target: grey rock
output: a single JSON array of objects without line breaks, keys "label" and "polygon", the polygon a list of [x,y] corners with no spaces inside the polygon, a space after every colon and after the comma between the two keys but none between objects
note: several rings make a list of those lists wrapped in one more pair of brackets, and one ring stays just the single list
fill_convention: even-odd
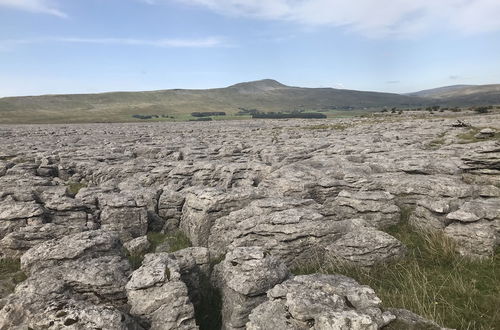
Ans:
[{"label": "grey rock", "polygon": [[410,311],[404,309],[388,308],[387,310],[391,313],[396,316],[396,319],[386,326],[384,329],[393,330],[405,329],[408,330],[445,330],[436,323],[430,320],[424,318]]},{"label": "grey rock", "polygon": [[495,136],[496,132],[497,131],[491,128],[483,128],[485,129],[481,129],[475,136],[476,138],[481,139],[485,139],[490,138]]},{"label": "grey rock", "polygon": [[213,258],[218,258],[234,247],[259,246],[282,260],[288,265],[317,259],[323,255],[324,247],[345,233],[350,221],[337,221],[323,217],[317,210],[321,207],[312,200],[300,200],[288,198],[268,198],[252,202],[243,209],[232,212],[228,215],[217,219],[211,230],[209,242],[209,248]]},{"label": "grey rock", "polygon": [[194,189],[186,194],[186,198],[183,207],[180,225],[181,230],[187,234],[193,244],[199,246],[208,246],[208,241],[211,229],[215,220],[225,215],[234,210],[240,209],[247,205],[253,200],[260,197],[254,189],[233,189],[229,194],[222,190],[214,188],[208,189]]},{"label": "grey rock", "polygon": [[484,220],[482,221],[467,223],[455,222],[446,227],[444,230],[445,235],[453,239],[457,244],[457,249],[460,254],[468,256],[481,258],[493,255],[494,250],[498,243],[497,236],[497,231],[493,223]]},{"label": "grey rock", "polygon": [[104,195],[100,200],[100,205],[102,205],[102,210],[100,216],[101,228],[110,231],[116,231],[120,233],[120,237],[124,242],[147,234],[148,220],[147,210],[144,204],[140,204],[132,197],[122,194],[113,194],[111,195]]},{"label": "grey rock", "polygon": [[381,301],[370,287],[360,285],[352,279],[339,275],[327,275],[313,274],[315,275],[298,276],[277,285],[267,293],[269,300],[256,307],[251,313],[246,327],[250,330],[278,329],[379,329],[393,321],[396,317],[388,312],[384,312],[380,309]]},{"label": "grey rock", "polygon": [[34,202],[18,202],[14,200],[10,197],[9,197],[0,202],[0,221],[11,220],[19,220],[33,218],[43,216],[44,212],[43,208],[38,204]]},{"label": "grey rock", "polygon": [[25,252],[34,246],[49,240],[59,239],[65,236],[75,234],[87,230],[87,228],[77,227],[60,224],[48,223],[43,224],[26,226],[8,234],[2,239],[0,241],[0,257],[14,259],[20,258]]},{"label": "grey rock", "polygon": [[266,300],[266,291],[287,279],[290,275],[286,265],[266,252],[260,247],[240,247],[228,252],[223,262],[218,265],[217,274],[218,287],[221,289],[223,302],[222,313],[223,329],[244,329],[245,325],[248,321],[248,316],[253,309],[261,303]]},{"label": "grey rock", "polygon": [[158,213],[165,221],[166,226],[165,231],[171,231],[177,229],[182,215],[182,210],[185,199],[184,194],[176,191],[165,188],[159,199],[158,206]]},{"label": "grey rock", "polygon": [[128,301],[131,307],[130,313],[135,316],[140,318],[144,324],[153,330],[164,329],[198,329],[194,317],[194,309],[192,304],[189,299],[187,287],[181,279],[181,275],[178,262],[168,254],[164,253],[147,254],[140,268],[133,273],[130,280],[126,286]]},{"label": "grey rock", "polygon": [[35,246],[26,252],[21,259],[21,264],[22,270],[29,274],[33,274],[42,269],[50,268],[67,261],[79,259],[84,257],[89,258],[95,258],[99,256],[105,256],[116,253],[121,250],[121,244],[117,233],[99,230],[89,231],[66,236],[60,239],[51,240]]},{"label": "grey rock", "polygon": [[324,212],[339,219],[360,218],[365,220],[375,227],[381,228],[396,224],[400,221],[400,209],[395,203],[395,197],[390,193],[382,191],[361,191],[353,193],[346,191],[341,191],[338,196],[330,203],[325,203]]},{"label": "grey rock", "polygon": [[149,249],[151,245],[149,241],[148,240],[147,236],[141,236],[127,242],[123,244],[124,248],[132,255],[138,255],[143,254]]},{"label": "grey rock", "polygon": [[370,267],[377,264],[390,262],[401,258],[405,255],[406,249],[402,243],[387,233],[369,227],[365,227],[357,230],[350,231],[332,244],[326,247],[325,259],[350,263],[362,267]]}]

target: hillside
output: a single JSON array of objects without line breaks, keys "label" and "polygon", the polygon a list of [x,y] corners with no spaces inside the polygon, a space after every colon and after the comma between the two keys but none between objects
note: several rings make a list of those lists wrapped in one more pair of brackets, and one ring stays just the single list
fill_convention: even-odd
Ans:
[{"label": "hillside", "polygon": [[500,84],[493,84],[491,85],[460,85],[450,86],[427,90],[409,94],[407,95],[427,98],[431,98],[435,100],[439,100],[440,103],[450,105],[477,105],[500,104]]},{"label": "hillside", "polygon": [[287,86],[274,80],[266,79],[257,81],[240,83],[228,87],[200,90],[179,89],[136,92],[117,92],[94,94],[79,94],[28,96],[0,98],[0,123],[8,124],[19,123],[55,123],[116,122],[137,121],[132,115],[155,115],[172,117],[176,120],[186,120],[191,112],[207,112],[222,111],[232,116],[242,109],[256,109],[263,112],[296,111],[322,111],[364,109],[379,109],[383,107],[415,107],[439,104],[457,106],[500,104],[500,85],[489,85],[479,86],[461,85],[438,88],[404,95],[398,94],[327,88],[307,88]]},{"label": "hillside", "polygon": [[241,83],[224,88],[201,90],[178,89],[140,92],[118,92],[95,94],[50,95],[0,98],[0,123],[40,123],[101,122],[132,121],[133,114],[154,114],[181,117],[196,111],[223,111],[229,114],[235,114],[241,108],[265,111],[288,111],[297,110],[318,111],[353,107],[354,108],[419,105],[427,102],[421,98],[396,94],[325,88],[312,88],[290,87],[273,80],[262,80],[251,82]]},{"label": "hillside", "polygon": [[447,93],[453,92],[455,91],[459,91],[463,89],[471,87],[476,87],[472,85],[451,85],[453,86],[448,86],[430,89],[424,90],[417,92],[405,94],[407,95],[420,97],[429,98],[438,98]]}]

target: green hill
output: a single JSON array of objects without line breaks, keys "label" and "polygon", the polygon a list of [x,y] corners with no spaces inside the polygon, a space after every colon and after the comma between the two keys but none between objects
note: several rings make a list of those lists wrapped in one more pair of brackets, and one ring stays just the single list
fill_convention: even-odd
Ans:
[{"label": "green hill", "polygon": [[327,88],[304,88],[287,86],[273,80],[262,80],[253,82],[242,83],[224,88],[201,90],[186,90],[182,89],[136,92],[119,92],[92,94],[49,95],[0,98],[0,123],[53,123],[133,121],[132,114],[151,114],[171,116],[182,119],[192,112],[223,111],[229,115],[238,113],[241,109],[257,109],[264,112],[301,110],[308,111],[323,111],[335,109],[366,108],[379,108],[385,106],[415,106],[426,102],[421,98],[396,94],[358,91]]},{"label": "green hill", "polygon": [[180,89],[136,92],[118,92],[91,94],[47,95],[0,98],[0,123],[8,124],[19,123],[58,123],[115,122],[138,121],[132,115],[155,115],[182,120],[189,119],[192,112],[226,112],[228,116],[235,115],[243,109],[256,109],[263,112],[316,111],[328,111],[362,109],[379,109],[383,107],[416,107],[430,105],[459,105],[500,104],[500,85],[471,86],[465,85],[447,87],[404,95],[397,94],[328,88],[306,88],[286,86],[274,80],[267,79],[257,81],[241,83],[224,88],[197,90]]},{"label": "green hill", "polygon": [[427,90],[409,94],[407,95],[434,99],[442,104],[459,106],[462,105],[481,105],[500,104],[500,84],[492,84],[490,85],[460,85],[450,86]]}]

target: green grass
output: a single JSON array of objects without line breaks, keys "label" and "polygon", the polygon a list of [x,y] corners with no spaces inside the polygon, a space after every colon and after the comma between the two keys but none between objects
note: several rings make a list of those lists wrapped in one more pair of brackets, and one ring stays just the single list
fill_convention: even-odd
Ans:
[{"label": "green grass", "polygon": [[429,149],[438,149],[443,145],[445,144],[445,140],[444,137],[446,134],[446,132],[443,132],[439,134],[437,138],[432,140],[428,143],[426,147]]},{"label": "green grass", "polygon": [[2,298],[14,291],[15,286],[19,283],[23,281],[27,278],[25,274],[20,270],[20,261],[16,259],[17,260],[7,259],[0,259],[0,298]]},{"label": "green grass", "polygon": [[169,250],[166,252],[172,253],[183,249],[192,246],[192,245],[189,239],[184,233],[179,230],[166,234],[159,232],[151,232],[147,233],[147,237],[150,244],[149,249],[143,253],[137,255],[131,254],[127,251],[125,251],[125,255],[126,255],[132,268],[136,269],[140,267],[144,258],[145,254],[150,253],[154,253],[159,245],[163,243],[167,242],[169,246]]},{"label": "green grass", "polygon": [[463,144],[472,143],[490,140],[500,140],[500,131],[499,133],[497,128],[496,130],[497,130],[496,134],[492,137],[484,139],[480,139],[475,137],[475,135],[479,133],[479,131],[487,127],[471,127],[466,133],[460,134],[457,136],[459,139],[459,143]]},{"label": "green grass", "polygon": [[313,130],[333,130],[342,131],[350,127],[348,126],[350,125],[343,124],[337,123],[339,124],[324,124],[314,125],[302,127],[302,129]]},{"label": "green grass", "polygon": [[368,270],[347,265],[331,260],[323,264],[302,265],[294,270],[295,274],[322,273],[339,273],[353,278],[363,284],[371,286],[382,300],[385,307],[405,308],[434,321],[443,326],[458,329],[500,329],[500,249],[491,259],[473,260],[456,255],[454,243],[439,233],[425,233],[417,232],[405,222],[386,230],[405,244],[409,250],[407,256],[400,261],[386,265],[380,265]]},{"label": "green grass", "polygon": [[182,232],[182,231],[178,230],[173,232],[165,234],[157,232],[151,232],[147,234],[148,240],[151,244],[150,251],[154,252],[159,245],[165,242],[167,242],[170,248],[169,251],[171,253],[191,246],[191,243],[188,237]]},{"label": "green grass", "polygon": [[83,183],[73,182],[69,182],[65,185],[67,185],[67,193],[72,196],[76,196],[80,190],[81,189],[87,187],[87,185]]},{"label": "green grass", "polygon": [[[403,102],[420,102],[405,96],[390,94],[375,95],[365,92],[349,92],[312,88],[296,89],[278,89],[271,93],[241,93],[238,88],[221,88],[204,90],[171,90],[140,92],[119,92],[95,94],[49,95],[29,97],[16,97],[0,98],[0,123],[5,124],[29,123],[33,124],[48,123],[127,122],[142,122],[142,120],[131,117],[135,114],[173,116],[172,121],[179,121],[193,112],[204,112],[223,111],[229,116],[238,114],[240,108],[255,109],[265,112],[291,111],[295,110],[308,111],[317,111],[326,110],[334,116],[340,116],[344,113],[348,116],[352,116],[354,111],[360,113],[374,110],[388,104],[399,104]],[[357,110],[344,110],[334,108],[346,106],[354,106]],[[155,121],[164,121],[168,118],[160,118]]]}]

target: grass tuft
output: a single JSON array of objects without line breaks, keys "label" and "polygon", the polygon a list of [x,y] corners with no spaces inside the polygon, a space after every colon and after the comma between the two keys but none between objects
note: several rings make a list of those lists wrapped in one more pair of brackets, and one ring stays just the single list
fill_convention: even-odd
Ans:
[{"label": "grass tuft", "polygon": [[87,187],[87,185],[83,183],[75,182],[68,182],[67,185],[67,193],[71,196],[73,197],[77,195],[80,190],[81,189]]},{"label": "grass tuft", "polygon": [[342,124],[329,124],[331,125],[325,124],[321,124],[317,125],[314,125],[302,127],[303,129],[314,130],[333,130],[342,131],[350,127],[348,126],[350,125]]},{"label": "grass tuft", "polygon": [[6,296],[14,291],[15,286],[19,283],[23,282],[27,278],[25,274],[21,271],[20,266],[20,260],[16,259],[0,259],[0,299]]},{"label": "grass tuft", "polygon": [[479,133],[482,129],[487,128],[485,127],[472,127],[465,133],[460,134],[457,136],[459,139],[459,143],[462,144],[472,143],[491,140],[500,140],[500,132],[495,133],[495,135],[491,137],[487,138],[476,138],[475,135]]},{"label": "grass tuft", "polygon": [[140,267],[144,258],[145,254],[150,253],[154,253],[159,245],[166,242],[168,243],[169,248],[167,252],[172,253],[185,248],[192,246],[190,241],[188,237],[181,231],[178,230],[173,232],[166,234],[159,232],[151,232],[147,233],[147,237],[150,244],[150,246],[148,250],[141,254],[135,255],[131,254],[127,251],[124,251],[131,266],[134,270]]},{"label": "grass tuft", "polygon": [[158,232],[151,232],[147,234],[149,243],[150,241],[150,245],[151,243],[150,252],[154,252],[159,245],[165,242],[167,242],[169,246],[169,252],[171,253],[192,246],[192,245],[188,237],[182,232],[182,231],[179,230],[166,234]]},{"label": "grass tuft", "polygon": [[401,223],[386,230],[409,247],[407,257],[393,263],[375,266],[371,269],[360,268],[333,260],[305,265],[301,265],[293,270],[294,274],[327,273],[337,273],[351,277],[363,284],[371,286],[382,300],[385,307],[405,308],[447,327],[459,329],[499,329],[500,319],[500,255],[499,248],[491,259],[474,260],[458,255],[455,251],[455,243],[441,233],[418,232],[406,223]]}]

